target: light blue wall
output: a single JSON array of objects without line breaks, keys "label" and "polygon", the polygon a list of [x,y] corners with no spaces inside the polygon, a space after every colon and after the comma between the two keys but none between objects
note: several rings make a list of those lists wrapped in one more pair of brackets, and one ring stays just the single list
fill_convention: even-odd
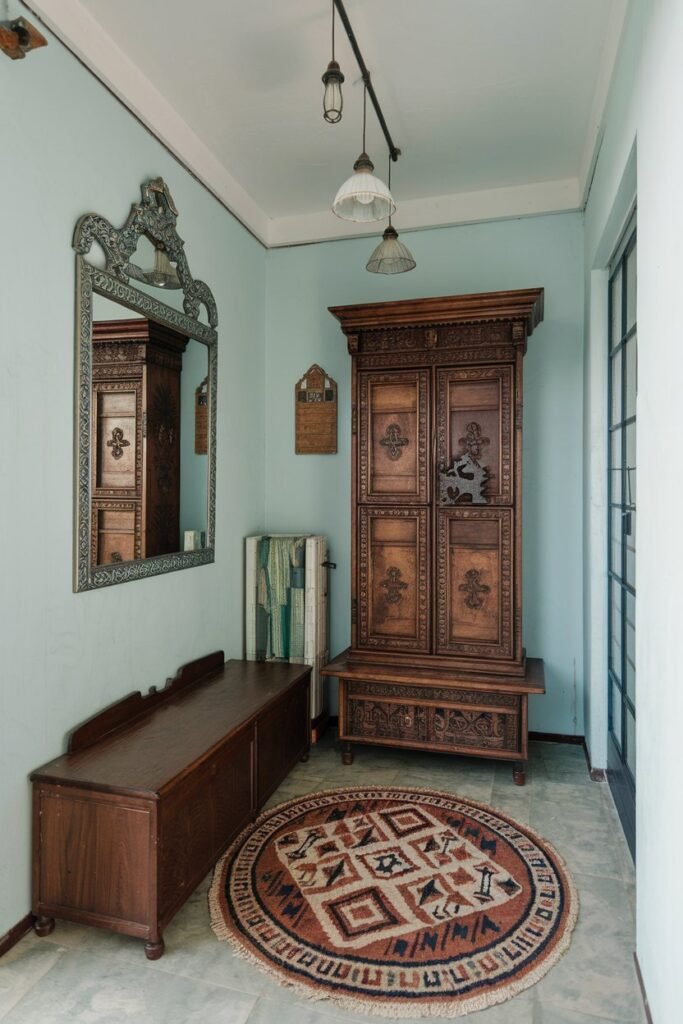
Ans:
[{"label": "light blue wall", "polygon": [[[53,37],[48,47],[19,62],[0,59],[3,141],[0,151],[2,198],[0,385],[0,534],[3,538],[0,599],[0,936],[27,913],[30,906],[30,771],[63,751],[66,733],[80,721],[131,690],[160,684],[183,663],[218,647],[235,657],[242,653],[242,537],[264,526],[264,326],[265,252]],[[193,274],[211,285],[219,313],[217,526],[216,564],[90,593],[72,594],[74,289],[73,226],[88,210],[105,214],[116,226],[124,221],[131,203],[139,200],[139,183],[157,174],[165,178],[180,212],[179,226]],[[10,17],[26,12],[11,3]]]},{"label": "light blue wall", "polygon": [[[548,695],[531,701],[530,725],[533,730],[572,734],[583,732],[582,629],[582,420],[583,234],[581,214],[568,214],[409,233],[403,236],[419,264],[413,272],[392,277],[366,273],[364,266],[375,243],[372,239],[349,240],[271,251],[267,255],[266,358],[266,524],[269,531],[319,531],[330,536],[331,558],[338,563],[331,582],[331,650],[335,655],[349,643],[350,454],[350,358],[337,321],[326,311],[329,305],[539,286],[545,286],[545,321],[531,337],[525,363],[524,535],[524,636],[529,654],[545,658]],[[293,391],[295,381],[316,361],[339,383],[339,454],[301,457],[294,454]]]}]

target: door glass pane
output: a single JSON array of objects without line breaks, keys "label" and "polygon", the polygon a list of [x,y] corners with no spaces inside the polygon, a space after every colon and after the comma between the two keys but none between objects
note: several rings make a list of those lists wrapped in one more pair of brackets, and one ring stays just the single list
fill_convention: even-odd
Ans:
[{"label": "door glass pane", "polygon": [[636,685],[635,664],[627,655],[625,662],[626,692],[632,702],[635,703]]},{"label": "door glass pane", "polygon": [[635,597],[627,591],[624,595],[626,603],[626,653],[635,665]]},{"label": "door glass pane", "polygon": [[627,469],[625,483],[625,500],[628,504],[635,505],[636,499],[636,423],[632,422],[625,429],[626,444],[625,459],[626,470]]},{"label": "door glass pane", "polygon": [[622,462],[622,429],[615,429],[610,436],[610,478],[611,490],[610,499],[612,503],[621,503],[622,499],[622,472],[621,468]]},{"label": "door glass pane", "polygon": [[610,688],[611,700],[610,716],[611,730],[620,749],[622,744],[622,704],[621,693],[617,685],[612,681]]},{"label": "door glass pane", "polygon": [[626,543],[625,576],[625,581],[635,588],[636,584],[636,553],[635,548],[636,526],[636,511],[631,511],[627,518],[627,523],[630,527],[630,533],[625,538]]},{"label": "door glass pane", "polygon": [[[622,608],[622,587],[614,578],[610,583],[610,607],[611,623],[610,621],[611,634],[615,635],[620,642],[621,634]],[[615,668],[616,675],[620,677],[621,673],[619,659]]]},{"label": "door glass pane", "polygon": [[622,277],[622,271],[620,266],[612,281],[610,298],[611,310],[610,349],[620,342],[621,337],[621,307],[622,291],[621,287]]},{"label": "door glass pane", "polygon": [[635,780],[636,772],[636,732],[635,719],[628,708],[626,711],[626,733],[627,763],[633,777]]},{"label": "door glass pane", "polygon": [[609,649],[610,667],[616,678],[620,681],[622,673],[622,657],[621,638],[619,634],[613,632]]},{"label": "door glass pane", "polygon": [[628,418],[636,415],[637,371],[637,338],[635,334],[628,339],[625,345],[625,399],[624,418]]},{"label": "door glass pane", "polygon": [[622,378],[621,374],[622,354],[622,350],[619,350],[614,356],[611,363],[611,374],[610,378],[611,394],[611,416],[610,425],[615,425],[621,422],[622,418]]},{"label": "door glass pane", "polygon": [[625,331],[631,328],[636,321],[637,309],[636,254],[635,246],[628,255],[626,263],[626,324]]},{"label": "door glass pane", "polygon": [[610,557],[610,569],[622,576],[622,522],[623,516],[621,507],[613,508],[611,510],[611,534]]}]

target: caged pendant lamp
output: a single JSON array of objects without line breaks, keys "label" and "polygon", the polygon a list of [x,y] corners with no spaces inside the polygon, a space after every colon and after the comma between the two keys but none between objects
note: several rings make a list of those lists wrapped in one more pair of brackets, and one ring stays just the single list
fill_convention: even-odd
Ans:
[{"label": "caged pendant lamp", "polygon": [[365,83],[363,102],[363,150],[354,165],[354,174],[342,184],[337,193],[332,208],[333,212],[342,219],[360,223],[381,220],[395,212],[396,206],[386,185],[374,175],[374,167],[365,150],[367,83]]},{"label": "caged pendant lamp", "polygon": [[[398,233],[392,225],[390,214],[388,225],[383,234],[383,239],[373,252],[366,265],[366,270],[373,273],[392,274],[407,272],[415,268],[416,262],[410,251],[399,239]],[[391,157],[389,161],[388,186],[391,187]]]},{"label": "caged pendant lamp", "polygon": [[341,120],[343,105],[342,83],[344,82],[344,76],[335,58],[335,11],[334,0],[332,0],[332,58],[325,72],[322,77],[322,81],[325,87],[323,102],[324,119],[329,123],[336,124]]}]

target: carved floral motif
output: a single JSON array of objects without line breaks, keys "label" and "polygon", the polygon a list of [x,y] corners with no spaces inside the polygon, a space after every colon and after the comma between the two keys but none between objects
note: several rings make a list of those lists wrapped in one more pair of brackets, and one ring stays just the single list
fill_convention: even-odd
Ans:
[{"label": "carved floral motif", "polygon": [[117,460],[123,456],[124,452],[124,448],[130,446],[130,442],[124,438],[124,430],[120,427],[115,427],[112,431],[112,438],[105,443],[111,450],[112,457]]},{"label": "carved floral motif", "polygon": [[458,442],[461,448],[462,452],[467,454],[473,463],[478,466],[484,447],[490,445],[490,438],[482,436],[482,428],[477,422],[473,421],[466,425],[466,431],[465,436],[460,438]]},{"label": "carved floral motif", "polygon": [[402,573],[398,567],[392,566],[387,569],[387,573],[385,578],[379,585],[386,590],[386,599],[387,603],[392,604],[400,603],[403,599],[403,591],[408,588],[408,584],[401,579]]},{"label": "carved floral motif", "polygon": [[475,610],[482,608],[485,602],[485,595],[489,593],[491,588],[488,585],[481,582],[483,571],[474,568],[467,571],[464,575],[464,582],[459,587],[459,591],[466,594],[465,603],[468,608]]},{"label": "carved floral motif", "polygon": [[401,429],[399,424],[394,422],[387,426],[384,437],[379,441],[380,445],[384,447],[387,455],[392,461],[396,461],[400,459],[403,453],[403,448],[409,444],[409,439],[401,435]]},{"label": "carved floral motif", "polygon": [[501,749],[516,751],[519,746],[518,715],[490,710],[453,708],[446,705],[439,707],[364,700],[350,697],[347,706],[347,717],[351,735],[364,739],[392,740],[396,739],[443,746],[453,751],[460,749]]}]

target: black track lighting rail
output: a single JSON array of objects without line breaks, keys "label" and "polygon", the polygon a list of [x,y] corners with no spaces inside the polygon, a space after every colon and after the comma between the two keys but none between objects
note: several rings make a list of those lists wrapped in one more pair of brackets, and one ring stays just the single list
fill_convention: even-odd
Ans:
[{"label": "black track lighting rail", "polygon": [[334,4],[347,35],[358,64],[361,75],[386,140],[391,160],[396,161],[401,153],[400,149],[395,146],[372,83],[370,73],[365,63],[342,0],[334,0]]}]

